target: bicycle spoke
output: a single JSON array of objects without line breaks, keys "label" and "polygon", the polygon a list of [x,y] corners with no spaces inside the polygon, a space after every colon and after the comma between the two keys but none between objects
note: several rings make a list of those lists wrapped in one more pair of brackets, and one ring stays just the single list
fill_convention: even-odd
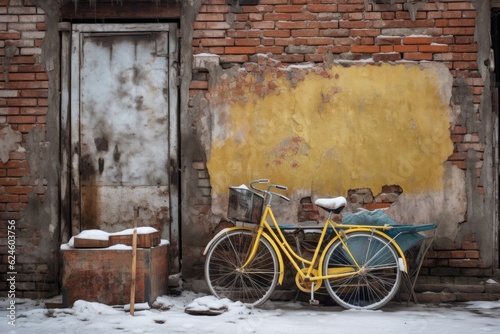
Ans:
[{"label": "bicycle spoke", "polygon": [[380,308],[393,298],[400,284],[400,274],[396,252],[388,241],[379,236],[365,232],[353,232],[348,234],[348,238],[344,239],[345,247],[340,241],[334,242],[326,252],[324,267],[325,272],[332,268],[352,267],[355,262],[359,265],[358,271],[352,273],[353,275],[326,280],[326,286],[329,293],[335,301],[345,308],[360,308],[373,309]]},{"label": "bicycle spoke", "polygon": [[248,265],[242,270],[242,266],[247,260],[248,255],[253,244],[254,236],[252,231],[232,231],[225,235],[212,247],[207,255],[205,266],[205,275],[210,289],[212,293],[220,298],[228,298],[232,300],[239,300],[251,306],[256,306],[265,302],[269,297],[277,283],[279,273],[277,257],[274,251],[270,245],[266,240],[259,240],[259,244],[256,255]]}]

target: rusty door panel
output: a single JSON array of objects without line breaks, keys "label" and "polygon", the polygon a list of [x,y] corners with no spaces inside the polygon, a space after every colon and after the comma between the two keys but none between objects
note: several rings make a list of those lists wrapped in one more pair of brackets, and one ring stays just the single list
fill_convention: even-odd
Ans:
[{"label": "rusty door panel", "polygon": [[134,206],[139,206],[139,217],[138,226],[151,226],[160,230],[162,238],[175,239],[178,228],[171,223],[177,215],[172,212],[172,203],[176,202],[176,193],[172,196],[173,191],[170,177],[172,170],[176,169],[176,138],[172,138],[177,126],[172,111],[172,89],[177,89],[172,83],[172,39],[169,24],[153,25],[74,25],[73,32],[72,67],[72,94],[78,95],[72,97],[72,144],[74,148],[72,162],[72,193],[79,197],[79,201],[73,201],[73,225],[75,230],[98,229],[113,232],[133,227]]},{"label": "rusty door panel", "polygon": [[119,186],[96,186],[86,184],[82,186],[82,225],[85,225],[87,229],[95,228],[110,231],[118,231],[130,228],[133,226],[134,213],[132,209],[136,204],[140,209],[139,214],[139,226],[151,226],[161,231],[164,229],[163,225],[170,222],[170,216],[167,186],[152,187],[148,186],[127,187]]}]

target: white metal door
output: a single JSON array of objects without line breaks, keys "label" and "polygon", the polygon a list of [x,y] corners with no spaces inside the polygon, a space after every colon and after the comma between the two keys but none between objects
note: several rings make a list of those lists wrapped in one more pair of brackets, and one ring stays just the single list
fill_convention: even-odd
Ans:
[{"label": "white metal door", "polygon": [[99,229],[111,232],[133,227],[134,207],[139,209],[138,226],[151,226],[160,230],[163,237],[176,245],[178,240],[177,185],[172,186],[172,179],[177,171],[177,88],[175,84],[175,66],[177,55],[175,24],[78,24],[72,26],[71,73],[71,139],[72,161],[72,194],[78,198],[72,200],[72,217],[73,233],[88,229]]}]

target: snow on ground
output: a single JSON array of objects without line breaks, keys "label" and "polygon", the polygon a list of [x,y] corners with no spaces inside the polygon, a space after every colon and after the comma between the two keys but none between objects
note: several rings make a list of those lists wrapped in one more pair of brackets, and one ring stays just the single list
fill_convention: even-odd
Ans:
[{"label": "snow on ground", "polygon": [[[404,333],[440,333],[497,333],[500,326],[500,301],[490,302],[473,302],[457,304],[425,305],[418,305],[394,302],[377,311],[364,311],[346,310],[333,306],[311,306],[297,302],[268,302],[260,308],[252,309],[245,307],[242,303],[216,299],[210,296],[185,291],[179,296],[160,296],[152,307],[142,304],[132,317],[123,307],[113,307],[98,303],[79,300],[71,308],[47,309],[42,301],[16,299],[15,327],[10,325],[7,308],[10,304],[8,299],[0,299],[0,333],[15,334],[119,333],[233,333],[237,334],[254,333],[271,334],[288,333],[347,333],[351,334]],[[222,310],[220,315],[192,315],[185,312],[186,308],[202,313],[208,309]]]}]

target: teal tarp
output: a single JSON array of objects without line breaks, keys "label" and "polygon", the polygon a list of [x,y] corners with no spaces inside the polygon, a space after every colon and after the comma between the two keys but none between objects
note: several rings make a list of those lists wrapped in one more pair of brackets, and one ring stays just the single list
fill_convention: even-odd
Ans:
[{"label": "teal tarp", "polygon": [[[396,228],[384,231],[382,231],[395,240],[402,250],[404,252],[421,242],[426,238],[417,232],[418,227],[414,227],[413,225],[400,225],[382,210],[367,211],[366,210],[355,213],[345,213],[342,220],[342,224],[349,225],[395,226]],[[424,229],[430,229],[433,225],[425,225],[430,227]]]}]

